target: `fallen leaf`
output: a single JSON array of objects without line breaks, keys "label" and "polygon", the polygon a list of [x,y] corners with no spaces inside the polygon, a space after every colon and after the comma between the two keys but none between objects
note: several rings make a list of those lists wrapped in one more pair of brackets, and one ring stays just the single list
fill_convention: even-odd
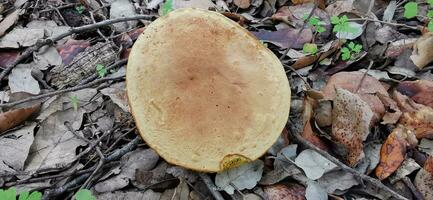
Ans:
[{"label": "fallen leaf", "polygon": [[248,8],[251,4],[251,0],[234,0],[233,3],[240,8],[244,9]]},{"label": "fallen leaf", "polygon": [[389,178],[390,182],[391,183],[393,184],[405,177],[407,176],[416,170],[420,169],[421,167],[414,159],[410,158],[407,159],[403,161],[403,162],[394,174],[394,175]]},{"label": "fallen leaf", "polygon": [[375,173],[377,177],[381,180],[385,179],[397,170],[403,162],[405,158],[406,151],[408,144],[407,138],[410,137],[410,130],[400,126],[394,129],[388,136],[381,148],[380,158],[380,162],[376,169]]},{"label": "fallen leaf", "polygon": [[424,169],[432,175],[433,175],[433,156],[429,155],[424,163],[423,169]]},{"label": "fallen leaf", "polygon": [[156,165],[159,159],[159,157],[154,150],[150,149],[137,149],[124,155],[121,159],[122,164],[121,168],[121,172],[117,175],[98,183],[95,186],[95,190],[100,193],[105,192],[109,192],[117,190],[126,187],[130,182],[135,180],[137,170],[145,170],[145,171],[153,169]]},{"label": "fallen leaf", "polygon": [[415,112],[408,113],[408,112],[404,113],[400,119],[399,123],[408,128],[414,130],[417,139],[425,138],[429,138],[432,139],[433,137],[433,108],[427,107],[423,107]]},{"label": "fallen leaf", "polygon": [[33,133],[36,123],[31,123],[31,124],[9,133],[1,137],[0,138],[0,145],[1,149],[0,154],[0,173],[22,171],[24,167],[25,162],[29,153],[30,147],[32,145],[34,138]]},{"label": "fallen leaf", "polygon": [[311,41],[313,36],[312,33],[311,29],[304,29],[301,34],[299,38],[297,38],[297,34],[299,31],[299,29],[287,28],[275,31],[260,30],[257,32],[252,32],[258,39],[267,42],[269,42],[281,48],[288,48],[289,44],[293,43],[292,48],[298,49],[303,47],[303,44]]},{"label": "fallen leaf", "polygon": [[433,109],[433,81],[427,80],[419,80],[415,81],[406,81],[399,83],[397,89],[401,94],[409,96],[412,99],[417,103],[432,107]]},{"label": "fallen leaf", "polygon": [[405,37],[405,35],[397,31],[397,30],[390,26],[384,25],[386,26],[384,26],[380,28],[376,29],[375,28],[374,39],[382,44],[386,44],[390,42],[399,40],[400,39],[404,39]]},{"label": "fallen leaf", "polygon": [[316,181],[324,188],[325,188],[328,193],[333,193],[337,191],[343,191],[348,189],[354,186],[359,184],[359,183],[354,176],[350,173],[342,170],[337,170],[339,171],[334,171],[327,173],[324,175],[319,179]]},{"label": "fallen leaf", "polygon": [[[136,179],[132,180],[132,185],[140,189],[146,189],[150,188],[156,190],[165,189],[170,186],[171,187],[173,187],[173,183],[177,183],[177,181],[174,181],[172,176],[167,173],[167,170],[169,166],[166,162],[161,162],[161,163],[157,165],[154,169],[148,170],[150,169],[137,169],[135,174],[135,178]],[[113,184],[117,184],[117,182],[113,181]]]},{"label": "fallen leaf", "polygon": [[417,40],[413,48],[414,49],[413,53],[410,57],[410,58],[416,66],[420,69],[424,68],[427,65],[433,61],[433,51],[430,50],[433,49],[433,32],[427,32],[421,37]]},{"label": "fallen leaf", "polygon": [[112,192],[99,194],[96,195],[97,199],[104,200],[104,199],[117,200],[129,200],[127,199],[133,200],[131,199],[138,200],[160,200],[161,194],[150,189],[149,189],[145,191],[125,191],[127,192],[122,191],[118,191],[111,193]]},{"label": "fallen leaf", "polygon": [[277,184],[275,185],[270,186],[266,186],[264,187],[265,199],[268,200],[280,200],[284,199],[293,200],[305,200],[305,189],[303,186],[296,184],[284,185],[286,184]]},{"label": "fallen leaf", "polygon": [[340,88],[336,88],[336,94],[333,102],[332,121],[332,131],[331,138],[339,144],[343,145],[347,151],[345,158],[347,164],[353,167],[364,157],[363,146],[363,141],[366,139],[370,132],[370,124],[373,114],[368,104],[357,95],[352,93],[347,90]]},{"label": "fallen leaf", "polygon": [[424,169],[422,167],[418,172],[415,178],[414,183],[414,184],[420,193],[423,195],[424,199],[433,199],[433,175]]},{"label": "fallen leaf", "polygon": [[181,179],[179,184],[175,189],[173,196],[169,199],[172,200],[189,200],[189,196],[190,190],[187,183],[184,179]]},{"label": "fallen leaf", "polygon": [[382,144],[372,142],[374,143],[369,143],[364,147],[365,159],[367,161],[368,165],[366,172],[366,174],[370,174],[376,167],[379,163],[380,159],[380,151]]},{"label": "fallen leaf", "polygon": [[310,181],[307,183],[307,187],[305,192],[305,196],[307,200],[328,200],[328,195],[326,190],[320,185],[315,181]]},{"label": "fallen leaf", "polygon": [[111,100],[124,111],[128,113],[129,111],[128,102],[126,94],[125,82],[121,82],[112,85],[109,87],[102,89],[101,92],[103,94],[110,97]]},{"label": "fallen leaf", "polygon": [[10,110],[6,112],[0,113],[0,133],[1,133],[20,124],[26,120],[34,113],[38,111],[40,107],[40,104],[37,104],[30,107],[20,108]]},{"label": "fallen leaf", "polygon": [[46,70],[50,67],[60,65],[62,64],[62,58],[56,48],[51,46],[42,46],[38,51],[34,53],[33,58],[33,60],[38,69],[42,70]]},{"label": "fallen leaf", "polygon": [[150,0],[146,2],[146,9],[153,9],[157,8],[160,4],[164,2],[164,0]]},{"label": "fallen leaf", "polygon": [[71,164],[76,158],[76,147],[83,145],[87,143],[77,137],[64,125],[66,121],[70,122],[73,128],[79,134],[83,134],[79,131],[77,131],[81,126],[83,118],[84,110],[80,108],[76,112],[71,109],[55,113],[51,115],[42,122],[39,129],[36,134],[35,139],[31,147],[29,156],[26,162],[25,170],[31,172],[37,170],[47,170],[65,167]]},{"label": "fallen leaf", "polygon": [[20,14],[22,10],[20,9],[18,9],[11,13],[5,18],[0,22],[0,37],[4,35],[7,30],[11,27],[18,21],[19,17]]},{"label": "fallen leaf", "polygon": [[347,22],[348,24],[348,26],[351,31],[349,32],[339,32],[335,33],[335,36],[340,39],[354,40],[355,39],[362,35],[362,34],[364,30],[363,26],[361,24],[354,22]]},{"label": "fallen leaf", "polygon": [[69,65],[73,60],[79,53],[84,51],[86,48],[90,46],[90,42],[86,40],[76,40],[70,39],[64,44],[58,47],[57,48],[58,51],[62,59],[63,65]]},{"label": "fallen leaf", "polygon": [[407,96],[402,94],[396,90],[394,90],[392,94],[392,98],[394,99],[397,104],[399,108],[403,113],[410,112],[415,112],[423,107],[422,105],[416,103],[411,99]]},{"label": "fallen leaf", "polygon": [[331,4],[328,5],[325,10],[331,16],[337,16],[341,14],[342,13],[348,12],[352,11],[353,7],[353,4],[354,0],[347,0],[343,1],[336,1]]},{"label": "fallen leaf", "polygon": [[415,43],[417,39],[415,38],[406,38],[408,39],[403,39],[392,42],[391,42],[386,50],[385,55],[385,57],[390,58],[396,58],[402,54],[406,49],[410,49]]},{"label": "fallen leaf", "polygon": [[8,50],[6,51],[0,52],[0,68],[4,68],[10,65],[14,62],[16,61],[16,59],[20,54],[20,52],[15,50]]},{"label": "fallen leaf", "polygon": [[216,174],[215,179],[215,184],[220,188],[225,191],[229,194],[234,194],[235,187],[240,190],[247,189],[252,189],[257,183],[260,179],[262,175],[264,164],[261,160],[257,160],[252,162],[244,164],[238,167],[227,170]]},{"label": "fallen leaf", "polygon": [[387,22],[391,22],[393,18],[397,7],[397,3],[396,0],[391,0],[393,1],[390,1],[384,12],[382,19],[383,21]]},{"label": "fallen leaf", "polygon": [[179,179],[184,179],[188,181],[190,183],[194,183],[197,181],[198,177],[196,173],[192,171],[181,167],[176,166],[172,166],[168,168],[167,168],[166,172],[174,177],[178,178]]},{"label": "fallen leaf", "polygon": [[292,177],[293,175],[300,174],[302,173],[300,169],[294,165],[292,164],[284,166],[282,166],[278,167],[271,171],[265,173],[260,180],[259,184],[264,185],[272,185],[277,183],[283,180],[288,177]]},{"label": "fallen leaf", "polygon": [[315,62],[319,62],[323,60],[334,53],[337,50],[342,47],[341,46],[342,42],[340,41],[333,41],[324,45],[317,54],[308,56],[304,56],[296,60],[296,62],[291,66],[295,69],[300,69],[304,67],[308,66],[315,63]]},{"label": "fallen leaf", "polygon": [[32,73],[32,68],[30,64],[19,64],[15,67],[14,67],[8,77],[9,77],[9,86],[11,90],[11,93],[15,93],[22,92],[33,94],[39,94],[40,92],[40,88],[39,84],[37,80],[33,78]]},{"label": "fallen leaf", "polygon": [[212,1],[208,0],[173,0],[173,9],[188,8],[199,8],[208,10],[209,8],[213,8],[216,6]]},{"label": "fallen leaf", "polygon": [[319,1],[313,0],[291,0],[294,5],[302,4],[311,3],[315,3],[317,2],[319,8],[321,9],[325,9],[325,1],[323,0],[317,0]]},{"label": "fallen leaf", "polygon": [[[125,17],[131,17],[137,15],[135,11],[135,7],[134,6],[130,1],[126,0],[117,0],[111,3],[110,15],[110,19],[113,19]],[[111,26],[113,26],[115,31],[118,32],[124,32],[136,27],[138,22],[135,20],[131,21],[119,23],[116,23]]]},{"label": "fallen leaf", "polygon": [[[361,86],[360,84],[363,77],[365,73],[359,72],[340,72],[331,76],[328,80],[327,84],[322,90],[324,95],[324,99],[331,100],[335,97],[335,88],[339,87],[340,88],[347,90],[353,93],[357,93],[362,100],[366,102],[374,113],[374,117],[372,121],[375,122],[379,120],[385,112],[385,108],[383,104],[378,97],[373,94],[380,93],[385,96],[389,96],[387,91],[380,82],[376,79],[368,75],[363,79]],[[359,88],[360,85],[359,91],[355,91]]]},{"label": "fallen leaf", "polygon": [[[72,28],[68,26],[58,26],[56,22],[52,20],[32,20],[25,26],[28,28],[41,29],[39,28],[43,29],[46,37],[54,37],[64,33],[64,32],[68,31]],[[56,44],[62,44],[66,41],[72,37],[70,36],[68,36],[56,42],[58,43]]]},{"label": "fallen leaf", "polygon": [[307,177],[312,180],[316,180],[323,176],[326,173],[338,167],[333,163],[315,151],[310,149],[305,149],[307,150],[302,151],[295,160],[295,164],[302,169]]},{"label": "fallen leaf", "polygon": [[14,29],[0,39],[0,48],[15,48],[26,47],[34,45],[38,40],[43,38],[44,36],[44,30],[42,29],[20,28],[14,28]]},{"label": "fallen leaf", "polygon": [[380,93],[377,94],[377,95],[384,105],[385,107],[386,112],[384,116],[383,115],[381,124],[393,124],[397,123],[400,118],[402,114],[396,102],[391,98]]},{"label": "fallen leaf", "polygon": [[429,139],[424,138],[422,139],[421,140],[419,146],[418,144],[418,149],[423,152],[428,154],[429,156],[433,156],[433,140],[429,140]]}]

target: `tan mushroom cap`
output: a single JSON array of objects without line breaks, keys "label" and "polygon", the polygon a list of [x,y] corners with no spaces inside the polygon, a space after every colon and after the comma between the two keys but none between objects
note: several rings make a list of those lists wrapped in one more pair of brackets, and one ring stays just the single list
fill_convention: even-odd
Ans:
[{"label": "tan mushroom cap", "polygon": [[236,23],[215,12],[189,8],[176,10],[156,20],[149,25],[133,46],[129,58],[127,69],[127,92],[131,110],[142,138],[168,162],[198,171],[217,172],[259,158],[276,141],[287,121],[290,107],[290,87],[283,68],[277,57],[248,32]]}]

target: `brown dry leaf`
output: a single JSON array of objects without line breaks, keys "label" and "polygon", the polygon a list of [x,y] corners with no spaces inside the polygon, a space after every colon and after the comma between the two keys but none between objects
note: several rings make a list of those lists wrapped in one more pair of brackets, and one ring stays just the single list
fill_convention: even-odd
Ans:
[{"label": "brown dry leaf", "polygon": [[414,184],[420,193],[423,195],[424,199],[428,200],[433,199],[433,175],[424,169],[420,169],[417,174],[414,181]]},{"label": "brown dry leaf", "polygon": [[384,105],[386,110],[386,112],[384,116],[383,115],[381,124],[393,124],[397,123],[400,118],[402,114],[396,102],[391,98],[380,93],[377,94],[377,95]]},{"label": "brown dry leaf", "polygon": [[17,9],[6,17],[6,18],[1,21],[0,26],[0,37],[4,35],[7,30],[18,21],[19,17],[20,14],[22,10],[21,9]]},{"label": "brown dry leaf", "polygon": [[[375,113],[373,120],[374,122],[379,120],[385,112],[385,108],[383,104],[380,100],[375,94],[380,93],[386,96],[389,96],[386,89],[384,87],[378,80],[371,76],[367,75],[362,82],[361,86],[357,94],[359,94],[362,100],[366,102],[370,106],[371,110]],[[355,93],[358,88],[364,74],[365,73],[359,72],[339,72],[330,77],[326,86],[322,90],[324,94],[324,98],[330,100],[334,99],[335,92],[335,88],[339,87],[349,91]]]},{"label": "brown dry leaf", "polygon": [[16,58],[18,57],[20,53],[19,51],[11,50],[6,50],[8,51],[0,52],[0,68],[4,68],[8,66],[14,62],[15,62]]},{"label": "brown dry leaf", "polygon": [[429,155],[424,163],[423,169],[424,169],[428,172],[433,176],[433,156]]},{"label": "brown dry leaf", "polygon": [[355,166],[358,162],[358,161],[364,157],[363,146],[363,142],[369,134],[370,123],[374,114],[367,103],[361,99],[361,97],[347,90],[340,88],[336,88],[335,98],[333,102],[332,121],[332,138],[347,149],[346,162],[349,166]]},{"label": "brown dry leaf", "polygon": [[433,50],[432,52],[433,46],[433,32],[427,32],[421,37],[417,40],[415,44],[413,49],[413,53],[410,57],[413,62],[417,67],[421,69],[433,61]]},{"label": "brown dry leaf", "polygon": [[333,3],[328,5],[325,10],[331,16],[337,16],[341,14],[341,13],[348,12],[352,11],[353,7],[353,4],[354,0],[347,0],[343,1],[336,1]]},{"label": "brown dry leaf", "polygon": [[318,7],[321,9],[325,9],[326,6],[324,5],[326,5],[324,0],[316,0],[318,1],[314,0],[291,0],[294,5],[302,4],[307,3],[313,3],[317,2],[318,3]]},{"label": "brown dry leaf", "polygon": [[240,8],[244,9],[248,8],[251,4],[251,0],[234,0],[233,3]]},{"label": "brown dry leaf", "polygon": [[395,100],[398,106],[403,113],[408,112],[415,112],[419,109],[423,107],[422,105],[416,103],[406,95],[403,95],[399,92],[395,90],[394,89],[392,96],[393,100]]},{"label": "brown dry leaf", "polygon": [[413,134],[410,130],[403,127],[399,126],[392,131],[388,136],[381,148],[380,155],[380,162],[375,171],[376,176],[381,180],[385,179],[397,170],[404,161],[407,147],[409,144],[408,140],[413,140]]},{"label": "brown dry leaf", "polygon": [[0,133],[5,131],[18,125],[22,123],[23,122],[35,112],[39,110],[41,104],[37,104],[32,106],[23,108],[15,109],[5,112],[0,114]]},{"label": "brown dry leaf", "polygon": [[433,107],[433,81],[425,80],[418,80],[416,81],[406,81],[402,82],[398,85],[397,90],[398,91],[403,94],[408,96],[417,103],[432,107]]},{"label": "brown dry leaf", "polygon": [[301,35],[298,39],[297,36],[298,31],[299,33],[299,29],[287,28],[286,29],[282,29],[275,31],[259,30],[261,31],[256,32],[252,32],[258,39],[267,42],[269,42],[279,47],[284,48],[288,48],[288,45],[294,42],[294,43],[291,48],[302,48],[304,43],[310,42],[311,41],[313,37],[312,30],[307,28],[302,31]]},{"label": "brown dry leaf", "polygon": [[387,48],[385,53],[385,57],[390,58],[395,58],[402,54],[406,49],[412,48],[416,41],[416,38],[409,38],[407,39],[403,39],[395,41],[389,44],[388,48]]},{"label": "brown dry leaf", "polygon": [[334,41],[330,43],[330,48],[324,49],[317,53],[317,54],[304,57],[300,58],[291,66],[295,69],[300,69],[307,66],[312,64],[316,62],[319,62],[326,58],[332,54],[339,48],[341,47],[342,42],[340,41]]},{"label": "brown dry leaf", "polygon": [[304,101],[304,103],[303,120],[305,125],[302,133],[301,136],[305,139],[324,151],[329,151],[329,149],[325,142],[313,132],[312,127],[310,122],[312,117],[313,110],[313,106],[312,99],[308,98]]},{"label": "brown dry leaf", "polygon": [[305,189],[303,186],[295,184],[286,185],[284,184],[275,184],[277,185],[268,186],[264,187],[265,199],[270,200],[279,200],[283,199],[294,200],[305,200]]},{"label": "brown dry leaf", "polygon": [[433,108],[427,107],[425,106],[415,112],[408,113],[404,113],[400,119],[399,123],[405,126],[406,127],[414,130],[416,135],[416,138],[420,139],[423,138],[428,138],[432,139],[433,137]]},{"label": "brown dry leaf", "polygon": [[70,39],[64,44],[57,48],[57,49],[59,53],[62,58],[63,64],[66,65],[70,64],[73,60],[79,53],[84,51],[86,48],[90,46],[90,42],[85,40],[76,40]]}]

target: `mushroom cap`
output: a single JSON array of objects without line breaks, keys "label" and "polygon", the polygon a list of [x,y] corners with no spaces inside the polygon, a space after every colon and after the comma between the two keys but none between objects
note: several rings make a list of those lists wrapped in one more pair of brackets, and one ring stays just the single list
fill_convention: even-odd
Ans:
[{"label": "mushroom cap", "polygon": [[138,38],[131,50],[127,67],[127,93],[131,111],[141,136],[149,146],[158,152],[167,162],[197,171],[218,172],[258,158],[265,153],[278,138],[288,119],[290,104],[290,86],[282,65],[276,56],[251,34],[236,23],[216,12],[188,8],[174,11],[152,22]]}]

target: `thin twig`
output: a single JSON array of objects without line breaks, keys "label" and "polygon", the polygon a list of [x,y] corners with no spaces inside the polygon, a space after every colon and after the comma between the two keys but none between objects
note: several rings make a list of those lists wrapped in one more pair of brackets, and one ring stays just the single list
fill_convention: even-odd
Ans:
[{"label": "thin twig", "polygon": [[28,58],[36,51],[43,46],[51,44],[59,40],[76,33],[80,33],[89,31],[94,30],[98,28],[116,23],[135,20],[144,19],[151,20],[157,16],[151,15],[136,15],[136,16],[120,18],[106,20],[96,23],[72,28],[65,32],[58,35],[53,36],[43,40],[39,40],[36,44],[32,46],[27,48],[21,55],[17,57],[15,61],[6,67],[0,74],[0,83],[16,65]]},{"label": "thin twig", "polygon": [[363,75],[363,76],[360,81],[356,90],[355,93],[358,93],[360,89],[362,86],[362,84],[371,68],[374,63],[374,61],[370,60],[370,61],[369,65],[367,69]]},{"label": "thin twig", "polygon": [[215,185],[208,175],[205,173],[199,173],[200,178],[201,178],[213,196],[216,200],[224,200],[224,199],[219,191],[216,190],[216,186]]},{"label": "thin twig", "polygon": [[295,43],[299,40],[298,39],[301,35],[301,34],[305,28],[306,25],[308,20],[313,16],[314,12],[318,6],[318,5],[319,4],[315,3],[313,8],[306,19],[303,22],[303,24],[301,28],[297,33],[294,40],[290,40],[287,48],[282,54],[279,59],[281,61],[285,58],[287,54]]},{"label": "thin twig", "polygon": [[100,158],[99,162],[95,169],[90,175],[81,187],[81,188],[88,189],[90,188],[91,184],[90,184],[93,178],[98,172],[102,167],[105,162],[105,158],[100,149],[99,146],[96,146],[95,148],[97,153]]},{"label": "thin twig", "polygon": [[367,18],[354,18],[352,19],[347,20],[350,21],[363,21],[376,22],[392,26],[404,27],[409,29],[418,30],[420,30],[416,27],[411,26],[404,24],[388,22],[380,20],[373,19]]},{"label": "thin twig", "polygon": [[286,75],[289,71],[289,70],[293,72],[304,82],[307,87],[307,89],[312,89],[310,85],[305,78],[300,75],[296,70],[297,69],[295,69],[289,65],[285,64],[283,64],[283,66],[288,68],[290,69],[285,71]]},{"label": "thin twig", "polygon": [[17,101],[9,103],[1,104],[0,103],[0,108],[5,107],[10,107],[27,102],[40,99],[47,97],[51,97],[59,94],[80,90],[87,88],[89,88],[95,85],[109,81],[112,81],[124,79],[124,76],[119,76],[115,77],[107,77],[95,80],[95,81],[82,85],[77,86],[70,88],[55,91],[35,96],[30,97]]}]

